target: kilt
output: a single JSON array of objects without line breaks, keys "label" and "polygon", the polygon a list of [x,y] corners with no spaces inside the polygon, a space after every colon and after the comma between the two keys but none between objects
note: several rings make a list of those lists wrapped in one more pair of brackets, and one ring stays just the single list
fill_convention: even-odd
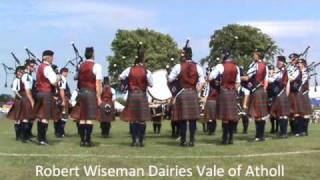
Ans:
[{"label": "kilt", "polygon": [[[100,107],[99,105],[99,109],[98,118],[97,119],[101,122],[110,122],[115,120],[115,112],[114,108],[113,103],[101,103]],[[107,114],[105,111],[105,105],[108,104],[111,106],[111,112]]]},{"label": "kilt", "polygon": [[150,110],[146,93],[142,91],[137,90],[135,91],[129,92],[126,105],[120,117],[123,121],[130,122],[142,122],[149,121],[151,118]]},{"label": "kilt", "polygon": [[284,90],[279,96],[275,97],[275,98],[273,102],[270,110],[270,114],[272,117],[289,116],[290,114],[290,109],[289,98],[286,94]]},{"label": "kilt", "polygon": [[252,118],[256,118],[259,119],[267,116],[268,114],[268,100],[267,93],[264,91],[263,87],[259,87],[254,93],[250,95],[249,106],[249,114]]},{"label": "kilt", "polygon": [[21,120],[20,118],[21,104],[22,106],[21,99],[17,98],[15,98],[14,102],[7,115],[7,118],[13,120],[17,121]]},{"label": "kilt", "polygon": [[238,100],[237,99],[237,94],[236,90],[221,88],[221,90],[220,90],[217,102],[217,118],[223,121],[238,121],[239,119],[238,109],[237,104]]},{"label": "kilt", "polygon": [[98,118],[98,113],[99,109],[97,103],[96,92],[92,90],[84,89],[82,89],[79,91],[78,100],[75,106],[75,107],[72,108],[70,115],[70,117],[76,121],[85,120],[97,120]]},{"label": "kilt", "polygon": [[311,115],[312,113],[312,108],[310,100],[308,93],[306,93],[302,95],[303,97],[303,101],[304,111],[303,115]]},{"label": "kilt", "polygon": [[289,98],[290,106],[291,109],[290,110],[291,114],[303,114],[305,110],[304,111],[305,106],[304,102],[305,100],[301,92],[290,92]]},{"label": "kilt", "polygon": [[34,111],[35,118],[50,120],[58,121],[61,117],[61,113],[60,109],[59,109],[56,101],[53,97],[52,93],[50,92],[37,92],[36,97],[36,101],[33,113]]},{"label": "kilt", "polygon": [[204,118],[204,119],[206,122],[210,120],[216,120],[216,116],[217,108],[216,100],[208,100],[208,98],[205,105]]},{"label": "kilt", "polygon": [[200,106],[196,90],[192,89],[183,89],[181,93],[178,96],[177,94],[176,100],[173,106],[173,121],[188,120],[197,120],[200,116]]}]

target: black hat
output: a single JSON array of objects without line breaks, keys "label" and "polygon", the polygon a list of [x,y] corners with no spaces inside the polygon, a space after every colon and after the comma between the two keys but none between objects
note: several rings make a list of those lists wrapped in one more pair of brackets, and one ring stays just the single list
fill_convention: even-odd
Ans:
[{"label": "black hat", "polygon": [[19,71],[24,70],[24,66],[17,66],[15,70],[15,74]]},{"label": "black hat", "polygon": [[227,60],[228,59],[233,59],[233,55],[232,55],[231,51],[230,51],[227,49],[223,49],[221,53],[222,53],[222,57],[223,61]]},{"label": "black hat", "polygon": [[25,66],[27,66],[31,64],[37,64],[36,60],[32,59],[26,59],[25,62]]},{"label": "black hat", "polygon": [[85,55],[86,59],[91,59],[93,57],[94,49],[93,47],[86,47],[85,51]]},{"label": "black hat", "polygon": [[304,59],[299,59],[299,61],[298,62],[303,64],[306,65],[307,65],[307,61]]},{"label": "black hat", "polygon": [[46,50],[45,51],[44,50],[42,54],[43,58],[45,56],[53,56],[54,54],[54,52],[50,50]]},{"label": "black hat", "polygon": [[142,45],[144,43],[140,42],[139,42],[137,46],[137,50],[136,63],[144,63],[144,49]]},{"label": "black hat", "polygon": [[299,58],[299,55],[296,53],[291,53],[289,56],[290,59],[292,60],[296,58]]},{"label": "black hat", "polygon": [[277,61],[282,61],[280,62],[286,63],[286,57],[284,56],[277,56]]},{"label": "black hat", "polygon": [[105,76],[103,80],[103,83],[106,84],[104,85],[109,84],[109,77],[107,76]]},{"label": "black hat", "polygon": [[188,61],[188,59],[192,59],[192,49],[190,45],[190,39],[188,39],[187,38],[186,43],[183,49],[184,56]]},{"label": "black hat", "polygon": [[268,70],[274,70],[275,69],[274,65],[270,64],[269,66],[268,64]]}]

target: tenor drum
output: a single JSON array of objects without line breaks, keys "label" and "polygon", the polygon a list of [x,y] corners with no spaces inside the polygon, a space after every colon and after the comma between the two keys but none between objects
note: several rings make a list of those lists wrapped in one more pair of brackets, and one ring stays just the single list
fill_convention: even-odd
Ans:
[{"label": "tenor drum", "polygon": [[167,78],[167,71],[163,69],[159,70],[158,70],[152,73],[153,83],[153,87],[149,87],[148,89],[148,93],[151,97],[152,98],[156,100],[162,101],[170,99],[172,96],[172,95],[167,83],[168,83]]}]

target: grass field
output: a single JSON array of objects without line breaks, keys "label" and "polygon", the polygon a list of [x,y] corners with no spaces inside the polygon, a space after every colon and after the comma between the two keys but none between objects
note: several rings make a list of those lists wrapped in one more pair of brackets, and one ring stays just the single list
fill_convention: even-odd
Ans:
[{"label": "grass field", "polygon": [[[90,148],[83,148],[79,147],[79,138],[76,133],[75,124],[71,122],[67,122],[67,137],[63,139],[56,139],[53,135],[53,127],[51,123],[49,127],[48,138],[50,145],[45,147],[36,145],[32,143],[25,144],[15,141],[12,123],[3,118],[0,121],[0,180],[7,180],[36,179],[111,179],[108,177],[86,177],[82,174],[78,177],[35,177],[35,165],[64,167],[71,168],[71,167],[87,165],[100,165],[106,168],[113,167],[142,168],[147,169],[149,165],[155,165],[158,167],[166,167],[166,165],[173,167],[177,166],[181,168],[193,168],[193,176],[188,178],[174,177],[138,177],[133,179],[250,179],[271,179],[270,177],[245,177],[243,174],[239,177],[231,177],[227,175],[223,177],[200,177],[195,171],[195,166],[205,166],[212,167],[215,165],[226,170],[241,164],[245,167],[249,165],[258,166],[273,167],[283,163],[285,171],[284,177],[274,177],[273,179],[298,180],[311,180],[320,179],[320,143],[319,139],[320,133],[320,129],[319,124],[312,124],[310,128],[310,135],[307,137],[293,137],[283,140],[277,139],[273,135],[267,134],[270,139],[262,143],[256,143],[248,142],[249,139],[253,137],[253,123],[250,124],[251,128],[248,135],[237,134],[235,138],[235,144],[231,146],[220,146],[221,128],[219,124],[216,136],[208,136],[202,132],[201,124],[198,124],[198,129],[196,141],[196,146],[193,148],[179,147],[178,142],[170,137],[170,122],[165,120],[162,130],[161,136],[154,135],[152,131],[151,123],[148,124],[147,131],[146,146],[143,148],[130,148],[130,138],[128,132],[128,125],[118,120],[112,124],[111,134],[110,138],[102,139],[99,134],[100,130],[98,125],[95,125],[93,139],[97,146]],[[115,179],[132,179],[129,177],[116,177]],[[33,131],[36,135],[36,126]]]}]

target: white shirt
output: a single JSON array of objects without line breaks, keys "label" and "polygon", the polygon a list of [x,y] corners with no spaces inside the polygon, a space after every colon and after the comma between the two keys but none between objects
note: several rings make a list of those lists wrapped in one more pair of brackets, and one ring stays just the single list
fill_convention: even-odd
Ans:
[{"label": "white shirt", "polygon": [[293,65],[290,65],[288,69],[289,74],[288,72],[288,74],[290,82],[291,81],[295,80],[299,75],[300,73],[299,68]]},{"label": "white shirt", "polygon": [[274,74],[273,77],[268,77],[268,81],[272,83],[272,82],[279,81],[283,78],[284,73],[285,72],[280,70]]},{"label": "white shirt", "polygon": [[86,61],[94,62],[93,70],[93,74],[95,74],[96,78],[96,80],[102,80],[102,68],[100,64],[96,63],[91,59],[87,59]]},{"label": "white shirt", "polygon": [[65,90],[67,85],[67,80],[65,76],[61,75],[61,86],[58,88]]},{"label": "white shirt", "polygon": [[[258,69],[258,62],[252,62],[249,66],[249,71],[248,69],[247,73],[249,77],[250,78],[257,73]],[[269,72],[267,67],[266,70],[266,72],[265,79],[263,79],[267,81],[268,80],[268,76]],[[262,60],[259,60],[259,62],[262,62]]]},{"label": "white shirt", "polygon": [[19,93],[17,92],[20,91],[20,79],[16,77],[13,81],[12,86],[12,90],[15,94]]},{"label": "white shirt", "polygon": [[79,93],[77,89],[76,89],[72,92],[70,100],[69,101],[69,102],[72,106],[73,107],[76,105],[78,94]]},{"label": "white shirt", "polygon": [[33,77],[27,72],[26,72],[22,75],[21,79],[22,83],[23,83],[26,90],[31,90],[33,86]]},{"label": "white shirt", "polygon": [[56,82],[57,82],[58,78],[57,74],[56,74],[49,63],[45,61],[44,63],[48,65],[48,67],[47,65],[44,69],[44,75],[49,81],[53,86]]},{"label": "white shirt", "polygon": [[[122,73],[121,73],[119,77],[124,80],[128,77],[131,69],[131,67],[126,68]],[[147,78],[148,84],[151,88],[153,85],[152,73],[148,70],[147,71]]]},{"label": "white shirt", "polygon": [[[181,68],[181,64],[176,64],[173,68],[168,77],[168,81],[171,82],[177,79],[180,74]],[[198,77],[198,83],[203,83],[205,82],[203,70],[197,63],[196,66],[198,75],[199,79]]]},{"label": "white shirt", "polygon": [[302,70],[302,85],[306,83],[308,81],[309,77],[309,75],[307,71],[307,68],[306,68]]},{"label": "white shirt", "polygon": [[[222,64],[218,64],[209,75],[209,80],[211,81],[212,79],[216,79],[218,76],[223,74],[224,70],[224,65]],[[240,75],[240,71],[237,65],[236,68],[237,70],[236,83],[241,83]]]},{"label": "white shirt", "polygon": [[115,89],[111,87],[112,99],[112,101],[115,101],[116,100]]}]

